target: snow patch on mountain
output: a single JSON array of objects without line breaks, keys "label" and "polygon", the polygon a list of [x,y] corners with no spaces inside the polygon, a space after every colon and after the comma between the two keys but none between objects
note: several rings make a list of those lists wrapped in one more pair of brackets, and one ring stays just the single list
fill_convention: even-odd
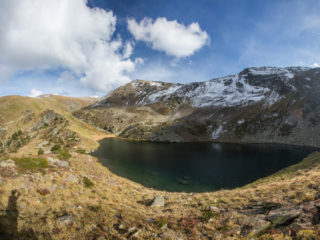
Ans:
[{"label": "snow patch on mountain", "polygon": [[[238,74],[225,77],[219,78],[204,82],[198,83],[194,83],[187,85],[181,85],[173,86],[167,89],[150,94],[144,103],[149,104],[154,103],[160,100],[166,100],[172,97],[176,96],[181,98],[185,101],[189,101],[193,107],[199,108],[206,107],[226,107],[242,105],[246,105],[262,101],[262,100],[266,99],[269,105],[273,104],[281,98],[279,94],[267,88],[250,85],[246,80],[245,76],[241,76]],[[190,85],[195,84],[195,87],[190,90]]]},{"label": "snow patch on mountain", "polygon": [[159,92],[154,93],[149,96],[146,102],[147,103],[154,103],[160,100],[166,100],[174,94],[181,86],[177,85],[179,86],[173,86],[167,89],[159,91]]},{"label": "snow patch on mountain", "polygon": [[285,81],[286,80],[292,79],[295,75],[292,70],[291,72],[290,69],[291,68],[286,68],[268,67],[263,67],[259,68],[253,68],[249,69],[249,73],[253,75],[257,75],[261,76],[266,75],[276,75],[285,77]]},{"label": "snow patch on mountain", "polygon": [[213,140],[218,139],[220,135],[223,131],[223,127],[221,125],[215,129],[211,134],[212,141]]},{"label": "snow patch on mountain", "polygon": [[228,77],[215,79],[205,82],[200,85],[193,91],[188,92],[180,96],[185,96],[190,99],[191,102],[194,107],[203,107],[216,106],[223,107],[241,105],[246,105],[250,103],[258,102],[264,99],[265,94],[269,93],[271,91],[266,88],[255,86],[246,83],[245,79],[241,77],[237,74]]},{"label": "snow patch on mountain", "polygon": [[[180,98],[183,103],[190,104],[193,108],[246,106],[264,101],[264,106],[270,106],[279,101],[282,97],[274,86],[272,80],[279,81],[291,88],[292,92],[296,90],[290,81],[296,74],[309,69],[300,67],[276,68],[278,67],[262,67],[258,68],[249,68],[244,70],[240,73],[203,82],[197,82],[186,84],[164,83],[166,82],[137,80],[130,83],[123,88],[130,87],[134,90],[130,95],[130,99],[138,99],[134,102],[127,100],[123,104],[134,104],[139,106],[143,106],[173,99]],[[107,101],[108,97],[112,96],[112,91],[102,101]]]}]

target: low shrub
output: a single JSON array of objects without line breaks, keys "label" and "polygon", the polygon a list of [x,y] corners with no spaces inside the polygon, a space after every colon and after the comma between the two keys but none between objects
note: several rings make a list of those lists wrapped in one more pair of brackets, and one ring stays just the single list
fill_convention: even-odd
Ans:
[{"label": "low shrub", "polygon": [[71,155],[68,151],[67,149],[61,149],[60,148],[58,157],[60,160],[64,160],[65,161],[70,159]]},{"label": "low shrub", "polygon": [[203,211],[201,218],[202,221],[207,222],[211,219],[217,217],[218,215],[217,213],[209,209],[207,209]]},{"label": "low shrub", "polygon": [[159,228],[162,228],[168,225],[168,220],[162,217],[161,217],[157,219],[156,218],[156,223]]},{"label": "low shrub", "polygon": [[51,152],[56,153],[61,149],[61,145],[57,144],[56,144],[51,148]]},{"label": "low shrub", "polygon": [[38,155],[40,155],[44,154],[44,150],[41,148],[39,148],[38,151]]},{"label": "low shrub", "polygon": [[297,235],[297,239],[300,240],[314,240],[318,239],[316,235],[315,231],[311,230],[300,230]]},{"label": "low shrub", "polygon": [[94,212],[100,212],[102,209],[102,207],[100,206],[88,206],[88,209]]},{"label": "low shrub", "polygon": [[83,177],[83,182],[85,186],[85,187],[90,188],[91,188],[95,185],[94,184],[89,178],[85,177]]}]

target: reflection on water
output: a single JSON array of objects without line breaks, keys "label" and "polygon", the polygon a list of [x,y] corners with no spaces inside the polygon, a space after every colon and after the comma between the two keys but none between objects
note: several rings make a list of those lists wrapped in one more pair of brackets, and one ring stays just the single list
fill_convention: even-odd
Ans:
[{"label": "reflection on water", "polygon": [[161,190],[172,191],[197,192],[211,191],[223,188],[230,188],[242,186],[259,178],[267,176],[283,168],[296,163],[316,149],[312,148],[283,145],[265,144],[217,144],[208,142],[200,143],[159,143],[141,142],[127,141],[114,138],[101,141],[101,146],[93,155],[97,156],[101,162],[117,175],[122,176],[146,186]]}]

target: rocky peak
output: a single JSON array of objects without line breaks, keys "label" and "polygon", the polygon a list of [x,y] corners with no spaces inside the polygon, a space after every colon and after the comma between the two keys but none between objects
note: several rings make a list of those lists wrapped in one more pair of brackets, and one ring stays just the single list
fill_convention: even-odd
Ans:
[{"label": "rocky peak", "polygon": [[295,82],[291,80],[300,74],[309,70],[311,68],[299,67],[289,67],[285,68],[271,67],[254,67],[244,69],[240,73],[203,82],[196,82],[188,84],[182,84],[168,83],[156,81],[136,80],[118,88],[110,93],[101,101],[96,103],[93,107],[120,105],[148,106],[154,104],[163,104],[174,99],[183,104],[188,104],[194,108],[209,107],[220,107],[246,105],[250,105],[258,102],[265,101],[267,105],[271,105],[280,100],[283,96],[287,95],[296,90]]}]

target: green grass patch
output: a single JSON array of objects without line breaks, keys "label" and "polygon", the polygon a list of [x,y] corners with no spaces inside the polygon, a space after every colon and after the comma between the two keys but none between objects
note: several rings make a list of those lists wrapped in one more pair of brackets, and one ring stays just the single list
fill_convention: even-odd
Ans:
[{"label": "green grass patch", "polygon": [[162,228],[168,225],[169,224],[168,220],[162,217],[161,217],[157,219],[156,222],[157,226],[160,228]]},{"label": "green grass patch", "polygon": [[48,163],[46,159],[44,158],[37,158],[27,157],[23,157],[21,158],[13,158],[13,160],[22,170],[37,171],[43,171],[43,169],[48,167]]},{"label": "green grass patch", "polygon": [[69,153],[67,149],[60,149],[58,152],[58,159],[63,160],[65,161],[70,159],[71,158],[71,154]]},{"label": "green grass patch", "polygon": [[208,210],[204,210],[202,214],[201,219],[202,221],[207,222],[211,219],[215,218],[219,215],[217,213],[211,210],[207,209]]},{"label": "green grass patch", "polygon": [[285,216],[279,216],[276,220],[272,222],[274,225],[279,225],[285,222],[287,217]]},{"label": "green grass patch", "polygon": [[90,188],[91,188],[95,185],[94,184],[89,178],[85,177],[83,177],[83,182],[85,186],[85,187]]},{"label": "green grass patch", "polygon": [[7,156],[0,156],[0,161],[4,161],[9,159],[9,157]]},{"label": "green grass patch", "polygon": [[55,153],[59,153],[57,152],[61,149],[61,145],[57,144],[55,145],[51,148],[51,152]]},{"label": "green grass patch", "polygon": [[41,148],[39,148],[38,151],[38,155],[40,155],[44,154],[44,150]]},{"label": "green grass patch", "polygon": [[77,151],[76,149],[76,153],[82,154],[86,154],[86,150],[84,149],[78,149]]}]

